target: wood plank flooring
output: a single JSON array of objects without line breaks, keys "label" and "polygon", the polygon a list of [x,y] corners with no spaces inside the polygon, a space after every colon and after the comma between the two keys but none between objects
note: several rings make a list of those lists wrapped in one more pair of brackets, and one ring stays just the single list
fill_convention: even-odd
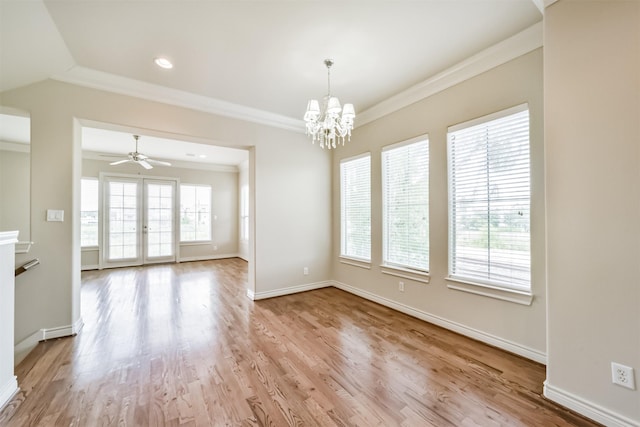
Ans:
[{"label": "wood plank flooring", "polygon": [[254,302],[245,297],[247,264],[238,259],[86,272],[82,276],[82,314],[85,324],[78,336],[41,343],[16,369],[21,392],[0,412],[1,426],[435,426],[593,426],[597,425],[540,397],[545,367],[332,288]]}]

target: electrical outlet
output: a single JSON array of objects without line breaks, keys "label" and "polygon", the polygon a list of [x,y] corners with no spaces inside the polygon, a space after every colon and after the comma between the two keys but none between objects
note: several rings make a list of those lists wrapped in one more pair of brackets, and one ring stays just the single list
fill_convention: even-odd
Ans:
[{"label": "electrical outlet", "polygon": [[634,368],[630,367],[613,362],[611,363],[612,375],[612,381],[613,383],[630,389],[635,390]]},{"label": "electrical outlet", "polygon": [[309,274],[309,270],[308,267],[304,267],[303,269],[303,273],[305,276]]},{"label": "electrical outlet", "polygon": [[398,288],[400,292],[404,292],[404,282],[400,281],[398,287]]}]

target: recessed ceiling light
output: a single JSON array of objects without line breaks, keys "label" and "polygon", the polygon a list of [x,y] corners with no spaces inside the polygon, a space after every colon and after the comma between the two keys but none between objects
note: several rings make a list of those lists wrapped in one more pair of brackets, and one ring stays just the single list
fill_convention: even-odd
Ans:
[{"label": "recessed ceiling light", "polygon": [[207,155],[205,154],[201,154],[199,155],[198,156],[198,157],[203,159],[207,157]]},{"label": "recessed ceiling light", "polygon": [[154,59],[155,64],[162,68],[166,69],[170,69],[174,67],[171,61],[166,58],[162,57],[159,57]]}]

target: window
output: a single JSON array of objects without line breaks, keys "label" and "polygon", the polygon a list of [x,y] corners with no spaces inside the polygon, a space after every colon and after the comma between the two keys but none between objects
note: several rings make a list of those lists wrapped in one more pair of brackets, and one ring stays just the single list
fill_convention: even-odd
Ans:
[{"label": "window", "polygon": [[383,263],[388,266],[413,269],[426,272],[429,268],[429,152],[428,139],[422,137],[383,148],[382,154],[383,230]]},{"label": "window", "polygon": [[206,185],[180,185],[180,233],[182,242],[197,241],[211,241],[211,187]]},{"label": "window", "polygon": [[449,171],[449,275],[451,279],[530,292],[530,168],[529,113],[527,104],[449,128],[448,139]]},{"label": "window", "polygon": [[241,187],[240,200],[240,239],[243,241],[248,241],[249,237],[249,191],[248,185],[244,185]]},{"label": "window", "polygon": [[99,183],[98,179],[92,178],[81,178],[81,210],[80,214],[81,230],[81,246],[84,247],[98,246],[99,242],[99,228],[98,224],[99,202]]},{"label": "window", "polygon": [[370,260],[371,222],[370,181],[370,155],[366,154],[361,156],[341,161],[340,168],[341,198],[341,256],[368,261]]}]

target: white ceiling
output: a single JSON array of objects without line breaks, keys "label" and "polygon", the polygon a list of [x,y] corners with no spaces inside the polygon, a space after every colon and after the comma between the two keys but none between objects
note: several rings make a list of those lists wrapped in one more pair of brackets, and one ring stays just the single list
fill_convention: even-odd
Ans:
[{"label": "white ceiling", "polygon": [[[243,109],[281,122],[300,123],[308,98],[321,98],[328,91],[324,58],[334,59],[331,77],[332,92],[344,102],[354,103],[357,114],[371,109],[393,96],[542,21],[540,0],[344,0],[340,1],[242,0],[231,1],[213,0],[188,1],[172,0],[129,1],[125,0],[0,0],[0,92],[48,78],[80,83],[83,78],[120,91],[165,89],[231,110]],[[158,55],[172,59],[175,66],[170,70],[159,69],[152,61]]]}]

